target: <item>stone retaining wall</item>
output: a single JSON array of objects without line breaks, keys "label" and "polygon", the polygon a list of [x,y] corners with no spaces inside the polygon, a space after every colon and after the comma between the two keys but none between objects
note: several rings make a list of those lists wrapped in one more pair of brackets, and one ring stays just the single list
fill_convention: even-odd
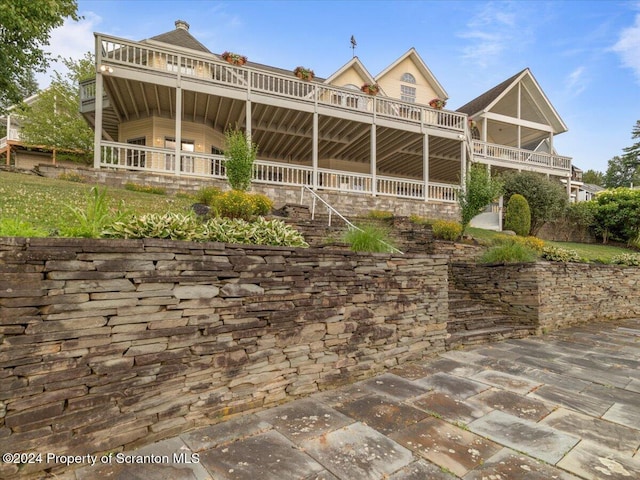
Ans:
[{"label": "stone retaining wall", "polygon": [[[372,210],[388,211],[397,216],[409,216],[413,214],[424,217],[459,220],[459,207],[457,203],[429,202],[386,196],[376,196],[336,191],[327,191],[319,190],[319,195],[333,207],[345,216],[365,215]],[[216,186],[224,190],[228,188],[228,182],[217,179],[209,179],[134,171],[126,171],[77,167],[72,168],[43,164],[38,166],[40,173],[46,177],[57,178],[61,173],[76,172],[99,184],[121,188],[128,182],[165,188],[168,193],[174,194],[178,192],[194,192],[203,186]],[[301,203],[301,188],[282,185],[270,185],[253,182],[252,191],[266,194],[273,202],[278,209],[286,204]],[[318,213],[327,213],[318,201],[316,207]],[[310,195],[306,193],[303,203],[311,206]]]},{"label": "stone retaining wall", "polygon": [[[0,240],[0,452],[49,452],[78,455],[130,449],[208,423],[213,423],[236,413],[269,406],[339,384],[365,378],[393,366],[444,351],[447,316],[447,257],[439,256],[363,254],[320,248],[301,249],[143,240],[22,239],[4,238]],[[17,475],[17,466],[0,464],[0,477]],[[24,465],[20,475],[53,465],[41,463]]]},{"label": "stone retaining wall", "polygon": [[535,327],[538,332],[597,321],[633,318],[640,315],[640,268],[609,265],[595,265],[571,263],[537,262],[538,263],[497,265],[451,264],[451,274],[456,286],[470,292],[477,300],[499,306],[522,325]]}]

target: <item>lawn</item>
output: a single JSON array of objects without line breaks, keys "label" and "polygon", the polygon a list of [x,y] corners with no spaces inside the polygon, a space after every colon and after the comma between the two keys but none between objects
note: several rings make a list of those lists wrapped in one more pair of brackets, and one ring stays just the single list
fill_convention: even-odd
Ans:
[{"label": "lawn", "polygon": [[[549,245],[565,249],[575,250],[579,256],[593,262],[608,263],[611,258],[617,255],[628,253],[636,253],[636,251],[631,249],[616,246],[570,242],[545,241],[545,245]],[[467,233],[483,244],[490,244],[495,237],[501,234],[498,232],[480,229],[479,228],[467,227]]]},{"label": "lawn", "polygon": [[[89,191],[95,185],[41,177],[32,175],[4,172],[0,172],[0,219],[7,218],[19,219],[47,231],[54,231],[73,221],[74,217],[71,208],[76,207],[82,209],[86,208]],[[117,209],[121,204],[129,211],[140,214],[145,213],[187,212],[194,199],[131,191],[123,189],[107,188],[107,196],[111,209]]]}]

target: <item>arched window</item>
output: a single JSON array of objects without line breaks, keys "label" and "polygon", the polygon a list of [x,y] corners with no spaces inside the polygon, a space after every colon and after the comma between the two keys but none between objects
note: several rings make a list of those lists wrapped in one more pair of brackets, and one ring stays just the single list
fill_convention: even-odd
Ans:
[{"label": "arched window", "polygon": [[414,84],[416,84],[416,80],[414,76],[410,73],[407,72],[402,75],[401,80],[403,82]]}]

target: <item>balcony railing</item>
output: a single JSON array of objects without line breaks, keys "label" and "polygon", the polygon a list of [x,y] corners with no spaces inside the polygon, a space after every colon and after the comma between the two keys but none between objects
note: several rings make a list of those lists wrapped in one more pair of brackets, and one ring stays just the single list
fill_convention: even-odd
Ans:
[{"label": "balcony railing", "polygon": [[571,168],[571,158],[542,152],[536,152],[529,150],[488,143],[476,140],[473,140],[473,155],[475,161],[492,160],[512,168],[516,168],[519,166],[537,167],[561,171],[568,173]]},{"label": "balcony railing", "polygon": [[[208,178],[226,179],[225,157],[221,155],[206,154],[182,151],[180,155],[180,164],[176,165],[174,150],[103,141],[101,145],[101,167]],[[425,200],[425,190],[429,192],[427,200],[436,200],[442,202],[456,202],[458,186],[436,183],[425,185],[424,181],[393,177],[375,176],[376,195]],[[259,183],[293,186],[305,186],[314,188],[314,171],[312,167],[259,160],[254,162],[253,181]],[[358,173],[326,169],[317,169],[317,189],[329,190],[373,195],[374,176],[370,174]]]},{"label": "balcony railing", "polygon": [[0,138],[0,148],[3,148],[7,146],[7,142],[10,141],[16,141],[20,140],[20,133],[18,129],[14,128],[10,128],[8,132],[7,131],[7,136]]},{"label": "balcony railing", "polygon": [[[310,104],[327,106],[335,109],[372,114],[407,123],[429,126],[459,132],[465,132],[466,114],[444,110],[436,110],[428,106],[404,102],[383,97],[372,96],[359,91],[300,80],[293,76],[289,76],[248,66],[236,66],[214,58],[174,52],[157,47],[98,34],[98,43],[101,47],[97,60],[98,64],[132,67],[137,69],[188,78],[196,81],[259,93],[284,99],[300,101]],[[81,89],[81,105],[88,105],[95,94],[95,85],[91,86],[91,82],[86,82]]]}]

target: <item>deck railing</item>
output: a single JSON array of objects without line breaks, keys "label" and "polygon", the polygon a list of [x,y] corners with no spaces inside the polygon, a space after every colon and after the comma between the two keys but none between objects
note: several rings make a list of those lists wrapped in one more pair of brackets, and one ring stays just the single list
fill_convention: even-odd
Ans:
[{"label": "deck railing", "polygon": [[[104,141],[101,145],[101,156],[100,167],[141,171],[153,173],[173,174],[206,178],[226,179],[225,157],[221,155],[198,153],[184,151],[180,152],[180,164],[176,165],[175,150]],[[253,182],[280,185],[314,187],[314,169],[308,166],[280,163],[258,159],[254,163]],[[372,174],[358,173],[327,169],[317,169],[317,189],[374,195],[373,185],[374,179]],[[419,180],[382,176],[375,176],[376,195],[425,200],[425,183]],[[436,200],[442,202],[456,202],[458,186],[436,183],[428,183],[428,200]]]},{"label": "deck railing", "polygon": [[519,165],[523,166],[527,165],[559,170],[568,173],[571,167],[571,158],[542,152],[536,152],[529,150],[488,143],[476,140],[473,140],[473,148],[474,160],[481,162],[485,159],[490,160],[495,160],[499,162],[504,162],[515,168]]},{"label": "deck railing", "polygon": [[[466,115],[458,112],[443,110],[436,110],[428,106],[404,102],[389,98],[372,96],[356,90],[300,80],[294,76],[247,66],[236,66],[210,56],[201,56],[172,52],[158,46],[139,43],[98,34],[99,51],[97,61],[99,65],[123,66],[175,76],[259,93],[286,99],[300,101],[349,111],[366,112],[405,122],[463,132],[465,128]],[[90,82],[86,82],[81,90],[81,104],[89,103],[92,96],[95,97],[95,87],[90,87]]]}]

